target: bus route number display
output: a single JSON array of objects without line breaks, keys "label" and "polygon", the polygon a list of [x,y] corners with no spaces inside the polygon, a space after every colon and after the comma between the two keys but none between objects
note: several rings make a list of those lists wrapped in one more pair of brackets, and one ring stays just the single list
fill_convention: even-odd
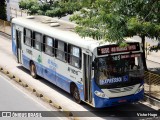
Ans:
[{"label": "bus route number display", "polygon": [[113,45],[107,46],[98,47],[97,50],[98,55],[103,55],[113,53],[125,52],[134,51],[139,51],[140,49],[139,43],[130,43],[129,45],[125,47],[121,47],[117,45]]}]

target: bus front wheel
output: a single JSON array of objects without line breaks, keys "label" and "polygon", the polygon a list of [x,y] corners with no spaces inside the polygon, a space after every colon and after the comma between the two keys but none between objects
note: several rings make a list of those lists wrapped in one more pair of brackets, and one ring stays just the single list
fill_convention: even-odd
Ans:
[{"label": "bus front wheel", "polygon": [[81,103],[80,94],[78,89],[77,86],[74,86],[73,91],[73,97],[75,101],[79,104]]},{"label": "bus front wheel", "polygon": [[31,76],[36,79],[37,77],[36,67],[33,62],[31,62],[30,69]]}]

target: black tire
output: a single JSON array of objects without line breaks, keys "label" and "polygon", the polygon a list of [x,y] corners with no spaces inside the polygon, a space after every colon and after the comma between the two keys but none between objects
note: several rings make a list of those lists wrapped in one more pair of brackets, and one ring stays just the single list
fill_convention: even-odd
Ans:
[{"label": "black tire", "polygon": [[81,102],[82,102],[80,98],[80,94],[78,89],[77,86],[74,86],[73,90],[72,95],[75,101],[79,104],[81,104]]},{"label": "black tire", "polygon": [[30,73],[32,77],[36,79],[37,78],[37,74],[36,67],[33,62],[31,62],[30,67]]}]

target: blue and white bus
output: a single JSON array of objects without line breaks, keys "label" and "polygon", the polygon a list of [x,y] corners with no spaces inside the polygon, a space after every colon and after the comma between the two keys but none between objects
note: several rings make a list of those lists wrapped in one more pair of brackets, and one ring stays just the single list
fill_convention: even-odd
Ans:
[{"label": "blue and white bus", "polygon": [[44,78],[59,87],[71,94],[77,103],[83,101],[94,107],[99,108],[113,106],[121,104],[135,102],[143,98],[144,92],[144,80],[143,66],[141,58],[142,49],[140,43],[132,41],[133,42],[127,42],[128,46],[124,47],[119,47],[117,44],[108,42],[104,43],[95,40],[88,37],[83,38],[74,32],[74,28],[76,25],[72,23],[44,16],[31,16],[24,18],[14,18],[12,21],[12,50],[17,59],[18,63],[22,64],[25,68],[29,69],[33,78],[37,78],[38,75]]}]

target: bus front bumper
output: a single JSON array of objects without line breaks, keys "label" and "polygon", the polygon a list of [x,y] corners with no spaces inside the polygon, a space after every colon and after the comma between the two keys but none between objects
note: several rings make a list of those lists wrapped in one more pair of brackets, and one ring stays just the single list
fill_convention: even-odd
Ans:
[{"label": "bus front bumper", "polygon": [[108,98],[110,99],[105,98],[101,98],[97,96],[95,96],[95,107],[97,108],[101,108],[115,106],[123,104],[131,103],[136,102],[143,99],[144,95],[144,90],[140,91],[139,93],[127,96],[115,98]]}]

